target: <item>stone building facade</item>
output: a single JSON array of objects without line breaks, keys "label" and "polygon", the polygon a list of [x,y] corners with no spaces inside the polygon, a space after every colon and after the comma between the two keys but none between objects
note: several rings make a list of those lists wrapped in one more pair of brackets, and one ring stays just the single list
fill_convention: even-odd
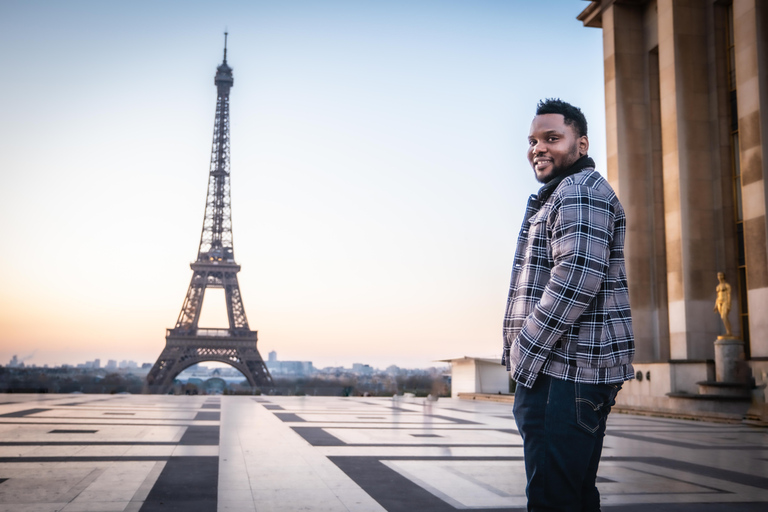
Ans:
[{"label": "stone building facade", "polygon": [[713,312],[718,272],[724,272],[734,294],[730,319],[735,335],[745,341],[744,355],[758,387],[752,389],[752,405],[764,410],[765,396],[761,387],[768,371],[768,228],[765,215],[768,198],[768,14],[768,0],[594,0],[577,17],[585,26],[603,29],[608,177],[626,208],[628,225],[626,253],[636,340],[638,374],[645,379],[627,384],[625,399],[640,407],[683,410],[704,407],[714,414],[729,412],[727,400],[697,400],[681,401],[686,394],[698,395],[697,382],[713,380],[714,341],[725,332],[719,316]]}]

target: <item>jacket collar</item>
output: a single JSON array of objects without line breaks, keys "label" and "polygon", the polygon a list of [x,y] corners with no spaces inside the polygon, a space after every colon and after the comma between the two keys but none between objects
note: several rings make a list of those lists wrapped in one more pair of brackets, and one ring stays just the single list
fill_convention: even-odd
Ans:
[{"label": "jacket collar", "polygon": [[577,160],[574,164],[559,174],[539,189],[537,196],[538,200],[543,204],[551,195],[560,183],[567,177],[582,171],[587,168],[595,168],[595,163],[588,155],[584,155]]}]

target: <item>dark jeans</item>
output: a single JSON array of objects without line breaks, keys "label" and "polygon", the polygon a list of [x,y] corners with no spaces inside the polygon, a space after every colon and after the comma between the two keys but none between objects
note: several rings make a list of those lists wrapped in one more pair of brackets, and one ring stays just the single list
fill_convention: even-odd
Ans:
[{"label": "dark jeans", "polygon": [[539,374],[531,390],[518,385],[515,392],[514,417],[523,440],[525,465],[527,481],[528,512],[594,512],[600,510],[600,498],[595,482],[602,449],[606,420],[621,384],[582,384],[558,379]]}]

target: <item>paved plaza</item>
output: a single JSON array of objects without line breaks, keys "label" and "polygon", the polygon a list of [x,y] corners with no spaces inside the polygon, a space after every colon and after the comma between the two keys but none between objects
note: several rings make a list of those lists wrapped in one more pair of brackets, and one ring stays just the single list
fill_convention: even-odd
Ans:
[{"label": "paved plaza", "polygon": [[[237,396],[68,395],[12,395],[0,395],[0,512],[219,511],[385,511],[394,512],[471,510],[522,511],[525,507],[522,449],[509,404],[450,399],[376,398]],[[768,510],[768,429],[739,424],[724,424],[611,414],[598,483],[606,511],[734,512]]]}]

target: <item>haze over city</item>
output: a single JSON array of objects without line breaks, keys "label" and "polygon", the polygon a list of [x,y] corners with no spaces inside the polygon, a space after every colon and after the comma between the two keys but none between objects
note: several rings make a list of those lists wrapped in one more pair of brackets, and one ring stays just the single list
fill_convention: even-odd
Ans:
[{"label": "haze over city", "polygon": [[[585,28],[574,18],[586,4],[576,0],[542,2],[429,0],[377,2],[298,1],[188,2],[5,1],[0,6],[0,165],[4,192],[0,207],[0,268],[0,365],[15,355],[33,365],[77,364],[94,358],[154,362],[164,346],[165,329],[174,326],[191,277],[189,264],[196,256],[203,216],[216,98],[213,76],[222,59],[225,28],[229,34],[227,59],[234,75],[231,103],[232,210],[235,259],[243,267],[238,276],[250,327],[259,331],[260,354],[277,351],[282,360],[311,361],[318,367],[365,363],[377,366],[425,367],[450,356],[500,354],[501,325],[515,240],[527,196],[539,188],[525,157],[529,124],[539,99],[558,96],[582,108],[590,123],[590,154],[605,173],[605,117],[601,31]],[[226,325],[223,290],[207,290],[201,327]]]}]

